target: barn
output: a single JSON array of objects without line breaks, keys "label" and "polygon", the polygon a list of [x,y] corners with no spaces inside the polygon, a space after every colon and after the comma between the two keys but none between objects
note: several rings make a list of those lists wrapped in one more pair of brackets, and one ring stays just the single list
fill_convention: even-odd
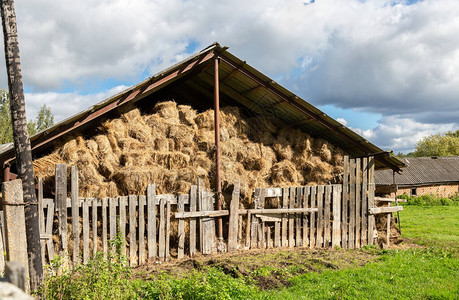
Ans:
[{"label": "barn", "polygon": [[[397,196],[402,195],[415,196],[430,195],[434,195],[438,197],[452,197],[459,193],[459,156],[449,156],[447,157],[423,157],[409,158],[401,159],[406,165],[402,174],[395,173],[395,181],[398,185]],[[376,193],[380,192],[384,193],[393,183],[394,178],[392,172],[385,170],[379,170],[375,172]],[[394,192],[392,192],[392,197],[394,197]]]},{"label": "barn", "polygon": [[[144,261],[148,250],[148,257],[170,257],[173,249],[183,258],[184,248],[193,256],[197,241],[202,254],[209,254],[215,251],[215,230],[219,241],[228,236],[228,249],[279,246],[292,246],[357,248],[367,243],[373,243],[376,236],[374,215],[391,213],[396,210],[374,208],[374,170],[400,171],[405,163],[365,139],[291,92],[229,52],[227,48],[215,43],[194,55],[119,93],[31,137],[35,173],[46,219],[53,219],[55,207],[65,216],[71,213],[75,221],[83,214],[82,224],[73,222],[74,256],[81,251],[87,257],[90,249],[107,251],[107,240],[114,237],[117,219],[127,240],[132,264]],[[8,144],[0,149],[1,180],[6,181],[15,179],[14,148]],[[46,246],[49,258],[54,250],[72,251],[65,226],[59,226],[61,242]],[[43,235],[51,239],[52,228],[43,225]],[[150,200],[154,208],[143,222],[144,208],[150,208]],[[190,230],[185,239],[191,244],[185,247],[184,227]],[[200,231],[195,234],[197,217]],[[89,231],[94,239],[89,245]],[[68,175],[73,179],[59,181]],[[222,222],[229,225],[222,230]]]}]

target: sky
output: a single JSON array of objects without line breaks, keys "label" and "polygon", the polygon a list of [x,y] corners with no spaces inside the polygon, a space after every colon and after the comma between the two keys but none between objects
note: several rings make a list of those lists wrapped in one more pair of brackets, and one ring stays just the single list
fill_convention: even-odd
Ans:
[{"label": "sky", "polygon": [[[459,129],[459,0],[398,1],[394,0],[259,0],[203,1],[185,0],[96,0],[23,0],[15,1],[22,69],[28,118],[33,118],[44,103],[50,107],[58,122],[164,69],[215,42],[229,47],[229,51],[383,149],[406,153],[414,150],[417,141],[430,134]],[[7,88],[6,67],[0,60],[0,88]]]}]

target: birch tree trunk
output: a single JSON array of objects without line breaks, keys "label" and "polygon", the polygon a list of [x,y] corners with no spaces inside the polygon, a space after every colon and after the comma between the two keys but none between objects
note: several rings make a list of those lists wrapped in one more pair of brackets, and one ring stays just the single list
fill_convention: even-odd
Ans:
[{"label": "birch tree trunk", "polygon": [[18,176],[22,181],[25,206],[25,211],[29,272],[32,291],[37,290],[41,284],[43,279],[43,270],[40,244],[38,210],[37,199],[35,192],[31,148],[30,141],[28,136],[24,97],[19,50],[16,19],[13,0],[2,0],[1,7],[1,15],[3,28],[6,66],[7,69],[13,132],[14,143]]}]

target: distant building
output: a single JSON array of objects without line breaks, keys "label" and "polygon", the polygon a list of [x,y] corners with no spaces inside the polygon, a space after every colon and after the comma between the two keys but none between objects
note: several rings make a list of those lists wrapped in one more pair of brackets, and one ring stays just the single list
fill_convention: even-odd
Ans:
[{"label": "distant building", "polygon": [[[429,194],[446,197],[455,196],[459,191],[459,156],[450,156],[448,157],[430,157],[408,158],[402,160],[408,166],[403,169],[402,174],[395,174],[395,181],[398,186],[397,195],[419,196]],[[375,173],[376,193],[385,194],[393,193],[392,189],[393,183],[393,174],[392,170],[377,170]]]}]

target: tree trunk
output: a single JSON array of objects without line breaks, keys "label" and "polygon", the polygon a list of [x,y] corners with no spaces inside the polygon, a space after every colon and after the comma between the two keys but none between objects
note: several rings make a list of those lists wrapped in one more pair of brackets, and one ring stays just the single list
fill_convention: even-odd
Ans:
[{"label": "tree trunk", "polygon": [[20,61],[16,19],[14,8],[13,0],[2,0],[1,11],[4,38],[6,66],[8,75],[8,83],[10,95],[10,102],[17,170],[18,176],[22,181],[25,206],[26,229],[27,239],[27,247],[29,266],[29,272],[31,283],[31,290],[37,290],[41,284],[43,279],[43,270],[40,245],[39,226],[37,198],[35,192],[31,148],[30,141],[28,136],[24,96]]}]

